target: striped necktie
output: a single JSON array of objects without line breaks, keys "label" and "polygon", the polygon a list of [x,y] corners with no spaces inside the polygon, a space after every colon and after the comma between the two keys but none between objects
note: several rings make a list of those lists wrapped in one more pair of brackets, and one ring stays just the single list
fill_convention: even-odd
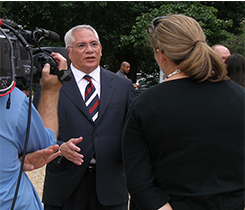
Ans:
[{"label": "striped necktie", "polygon": [[98,95],[95,90],[95,88],[91,80],[91,77],[89,75],[85,75],[84,78],[85,79],[89,82],[86,87],[85,92],[85,104],[87,107],[91,116],[93,121],[95,121],[98,117],[99,103],[99,99]]}]

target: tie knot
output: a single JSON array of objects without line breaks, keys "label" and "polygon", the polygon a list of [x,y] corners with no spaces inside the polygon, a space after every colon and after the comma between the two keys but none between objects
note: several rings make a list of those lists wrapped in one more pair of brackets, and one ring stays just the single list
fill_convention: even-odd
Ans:
[{"label": "tie knot", "polygon": [[91,82],[91,76],[87,75],[86,74],[83,78],[87,80],[89,82]]}]

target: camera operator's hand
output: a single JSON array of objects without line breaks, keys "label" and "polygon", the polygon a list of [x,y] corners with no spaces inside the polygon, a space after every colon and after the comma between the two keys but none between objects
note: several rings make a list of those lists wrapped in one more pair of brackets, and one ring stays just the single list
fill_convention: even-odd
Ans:
[{"label": "camera operator's hand", "polygon": [[60,53],[56,53],[54,52],[52,53],[51,53],[53,57],[56,61],[58,64],[58,69],[61,70],[66,70],[68,69],[67,65],[67,61],[66,58],[64,58]]},{"label": "camera operator's hand", "polygon": [[41,88],[42,86],[42,91],[57,92],[61,88],[62,84],[59,80],[57,76],[57,75],[50,74],[50,65],[47,63],[46,63],[43,68],[42,71],[42,76],[40,80]]},{"label": "camera operator's hand", "polygon": [[[23,167],[23,171],[31,171],[42,167],[57,157],[62,153],[60,151],[56,152],[59,148],[59,146],[58,145],[55,145],[51,146],[42,150],[39,150],[32,153],[28,153],[25,158]],[[20,157],[20,162],[22,158],[23,157]]]}]

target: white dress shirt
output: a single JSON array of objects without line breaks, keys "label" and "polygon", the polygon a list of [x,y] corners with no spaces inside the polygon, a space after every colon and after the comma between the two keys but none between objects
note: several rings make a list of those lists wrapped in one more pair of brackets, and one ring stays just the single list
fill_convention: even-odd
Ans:
[{"label": "white dress shirt", "polygon": [[[85,98],[85,89],[88,83],[89,82],[85,79],[82,78],[87,74],[77,69],[71,64],[71,70],[74,76],[79,89],[81,94],[84,100]],[[100,67],[99,65],[96,69],[89,74],[87,75],[91,76],[92,80],[92,84],[93,83],[95,87],[95,91],[97,92],[99,99],[100,97]]]}]

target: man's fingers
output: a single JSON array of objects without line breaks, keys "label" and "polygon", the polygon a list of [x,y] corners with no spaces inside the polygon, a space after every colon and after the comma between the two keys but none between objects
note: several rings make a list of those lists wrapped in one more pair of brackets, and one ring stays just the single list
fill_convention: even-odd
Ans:
[{"label": "man's fingers", "polygon": [[42,70],[42,74],[49,74],[50,72],[50,64],[46,63],[43,68]]},{"label": "man's fingers", "polygon": [[60,148],[61,152],[61,153],[65,158],[74,163],[78,165],[80,165],[84,162],[83,160],[84,156],[78,152],[82,151],[81,150],[76,144],[80,143],[83,139],[82,137],[78,138],[75,138],[71,139],[67,142],[62,144]]},{"label": "man's fingers", "polygon": [[25,163],[23,167],[23,171],[30,171],[34,170],[34,166],[31,164]]},{"label": "man's fingers", "polygon": [[58,157],[61,153],[60,151],[58,152],[57,152],[53,154],[49,155],[49,156],[46,161],[46,163],[48,163]]},{"label": "man's fingers", "polygon": [[57,145],[53,145],[47,148],[47,149],[51,149],[54,153],[55,152],[59,150],[59,145],[55,144]]},{"label": "man's fingers", "polygon": [[54,59],[55,59],[58,64],[58,69],[60,70],[67,69],[67,61],[65,57],[64,57],[59,53],[54,53],[53,51],[52,55]]},{"label": "man's fingers", "polygon": [[[80,143],[83,139],[82,137],[75,139],[74,142],[76,144]],[[82,150],[80,148],[76,146],[74,149],[75,151],[79,152]]]},{"label": "man's fingers", "polygon": [[51,149],[49,146],[48,148],[44,148],[46,149],[36,151],[36,154],[40,156],[40,157],[52,154],[58,150],[58,148],[57,150],[55,146],[53,150],[52,146]]},{"label": "man's fingers", "polygon": [[68,148],[73,151],[79,152],[82,150],[80,148],[75,145],[79,143],[84,139],[81,137],[80,138],[74,139],[70,139],[67,143]]},{"label": "man's fingers", "polygon": [[75,145],[76,144],[80,143],[83,139],[83,137],[78,137],[80,138],[72,139],[72,141]]}]

